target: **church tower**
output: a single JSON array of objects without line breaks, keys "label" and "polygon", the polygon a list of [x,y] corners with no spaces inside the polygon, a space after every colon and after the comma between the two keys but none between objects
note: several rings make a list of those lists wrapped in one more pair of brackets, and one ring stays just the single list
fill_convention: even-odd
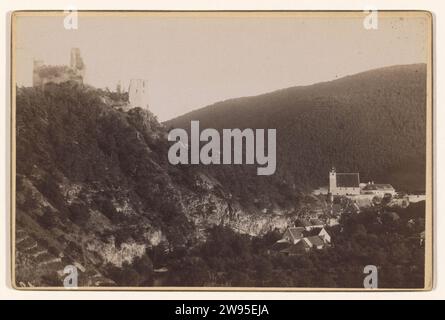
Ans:
[{"label": "church tower", "polygon": [[333,167],[330,172],[329,175],[329,192],[333,194],[334,194],[337,188],[337,176],[336,169]]}]

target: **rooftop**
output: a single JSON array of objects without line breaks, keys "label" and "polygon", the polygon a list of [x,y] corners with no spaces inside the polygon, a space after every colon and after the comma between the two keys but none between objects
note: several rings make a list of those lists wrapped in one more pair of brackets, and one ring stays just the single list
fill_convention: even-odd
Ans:
[{"label": "rooftop", "polygon": [[364,188],[363,186],[363,190],[392,190],[394,189],[392,185],[388,184],[367,184]]},{"label": "rooftop", "polygon": [[323,240],[320,236],[316,235],[317,236],[311,236],[304,239],[307,239],[313,246],[317,247],[318,246],[322,246],[324,245],[324,241]]},{"label": "rooftop", "polygon": [[338,173],[336,174],[337,180],[337,187],[359,187],[359,174],[357,173]]},{"label": "rooftop", "polygon": [[293,237],[296,239],[299,239],[303,237],[303,233],[305,230],[305,228],[303,227],[293,227],[288,229],[292,236]]}]

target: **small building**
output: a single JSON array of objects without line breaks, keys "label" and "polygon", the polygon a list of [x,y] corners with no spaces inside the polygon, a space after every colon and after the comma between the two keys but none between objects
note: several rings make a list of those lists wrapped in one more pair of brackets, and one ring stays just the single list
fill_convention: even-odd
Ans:
[{"label": "small building", "polygon": [[330,244],[331,242],[331,237],[327,231],[324,227],[318,227],[304,233],[304,237],[310,237],[317,236],[326,244]]},{"label": "small building", "polygon": [[292,243],[295,244],[303,237],[303,233],[305,230],[305,228],[303,227],[290,227],[292,228],[288,228],[283,235],[282,239],[277,241]]},{"label": "small building", "polygon": [[396,195],[396,192],[392,185],[388,184],[375,184],[374,182],[370,182],[362,188],[362,192],[365,194],[371,194],[382,198],[387,195],[391,195],[392,196]]},{"label": "small building", "polygon": [[303,238],[302,240],[307,243],[307,244],[310,248],[314,248],[320,250],[324,248],[325,247],[325,243],[321,237],[317,235],[316,236],[312,236]]},{"label": "small building", "polygon": [[318,236],[322,238],[324,242],[330,244],[331,242],[331,237],[328,232],[327,232],[325,228],[323,228],[318,232]]},{"label": "small building", "polygon": [[272,251],[279,252],[286,255],[294,255],[314,249],[320,250],[330,245],[331,241],[331,237],[324,227],[314,228],[310,230],[307,230],[303,227],[292,227],[287,229],[283,235],[282,239],[278,240],[270,249]]}]

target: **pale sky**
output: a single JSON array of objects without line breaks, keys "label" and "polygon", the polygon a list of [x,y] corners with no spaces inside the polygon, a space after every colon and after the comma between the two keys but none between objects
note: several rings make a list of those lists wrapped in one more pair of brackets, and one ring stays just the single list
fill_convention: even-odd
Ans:
[{"label": "pale sky", "polygon": [[31,86],[33,59],[42,59],[47,64],[68,64],[71,47],[79,47],[87,68],[85,82],[96,87],[115,89],[119,79],[127,90],[130,78],[141,78],[149,80],[150,109],[162,121],[225,99],[255,95],[292,86],[312,84],[384,66],[427,62],[427,32],[428,22],[425,17],[411,17],[399,18],[379,17],[378,30],[365,30],[362,17],[264,17],[252,16],[248,17],[220,16],[215,14],[204,17],[188,16],[79,16],[78,30],[66,30],[63,25],[63,16],[17,17],[16,34],[16,79],[19,86]]}]

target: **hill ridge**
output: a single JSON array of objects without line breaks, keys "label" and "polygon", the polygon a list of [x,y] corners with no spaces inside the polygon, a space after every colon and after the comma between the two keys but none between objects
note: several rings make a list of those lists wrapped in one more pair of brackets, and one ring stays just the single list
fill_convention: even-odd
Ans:
[{"label": "hill ridge", "polygon": [[363,71],[356,73],[343,76],[335,79],[317,82],[305,85],[299,85],[291,86],[262,93],[258,94],[243,96],[228,98],[223,100],[217,101],[206,106],[197,108],[183,114],[167,120],[166,120],[161,123],[168,125],[175,122],[183,117],[205,109],[209,108],[217,107],[222,104],[246,99],[255,98],[266,97],[273,94],[293,90],[297,90],[308,89],[317,86],[329,85],[335,82],[339,82],[351,79],[352,78],[374,73],[375,72],[380,72],[385,71],[389,72],[398,69],[408,69],[413,68],[417,69],[426,68],[427,65],[424,63],[414,63],[410,64],[406,64],[386,66],[368,70]]}]

